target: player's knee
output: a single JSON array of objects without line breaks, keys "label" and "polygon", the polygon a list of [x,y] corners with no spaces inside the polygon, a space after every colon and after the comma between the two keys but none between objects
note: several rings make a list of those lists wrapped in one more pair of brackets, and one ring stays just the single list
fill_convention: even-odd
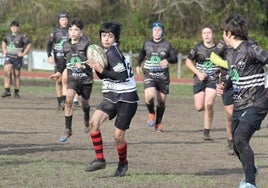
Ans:
[{"label": "player's knee", "polygon": [[213,111],[213,105],[211,104],[207,104],[205,108],[206,108],[206,110],[210,112]]},{"label": "player's knee", "polygon": [[204,106],[197,106],[196,104],[195,109],[196,111],[200,112],[204,110]]},{"label": "player's knee", "polygon": [[124,142],[124,138],[123,140],[120,136],[115,136],[114,139],[115,143],[117,146],[122,144]]}]

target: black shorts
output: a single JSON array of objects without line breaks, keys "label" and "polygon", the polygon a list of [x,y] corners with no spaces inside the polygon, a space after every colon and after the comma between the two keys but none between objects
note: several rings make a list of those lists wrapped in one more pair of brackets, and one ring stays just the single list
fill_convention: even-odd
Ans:
[{"label": "black shorts", "polygon": [[13,69],[20,70],[21,70],[21,68],[23,64],[22,58],[15,58],[7,57],[6,56],[4,65],[8,64],[12,64]]},{"label": "black shorts", "polygon": [[101,103],[97,106],[97,109],[102,111],[109,115],[109,120],[112,120],[116,115],[115,125],[118,129],[123,130],[129,129],[129,128],[131,121],[135,114],[138,106],[137,102],[133,103],[129,103],[123,102],[113,103],[110,101],[106,99],[103,99]]},{"label": "black shorts", "polygon": [[206,88],[216,89],[216,83],[212,82],[205,82],[203,83],[195,84],[193,87],[193,93],[196,94],[202,91],[205,91]]},{"label": "black shorts", "polygon": [[73,81],[69,82],[68,80],[67,85],[67,89],[71,89],[75,90],[77,94],[84,98],[85,100],[89,100],[90,98],[91,93],[92,89],[92,85],[94,84],[82,84],[81,81]]},{"label": "black shorts", "polygon": [[152,87],[156,88],[157,91],[167,95],[168,93],[169,95],[169,83],[164,82],[156,81],[153,79],[148,78],[144,80],[144,89]]},{"label": "black shorts", "polygon": [[60,71],[59,70],[59,69],[62,63],[66,64],[66,62],[64,58],[60,58],[59,60],[59,58],[55,58],[55,64],[54,69],[55,73]]},{"label": "black shorts", "polygon": [[225,91],[222,95],[222,99],[224,106],[228,106],[234,104],[233,96],[234,92],[232,87],[231,87]]},{"label": "black shorts", "polygon": [[235,110],[233,113],[232,124],[232,128],[235,129],[240,122],[243,121],[248,122],[248,124],[252,125],[254,130],[259,130],[261,126],[261,124],[264,118],[266,117],[267,111],[262,108],[254,107],[250,107],[242,110]]}]

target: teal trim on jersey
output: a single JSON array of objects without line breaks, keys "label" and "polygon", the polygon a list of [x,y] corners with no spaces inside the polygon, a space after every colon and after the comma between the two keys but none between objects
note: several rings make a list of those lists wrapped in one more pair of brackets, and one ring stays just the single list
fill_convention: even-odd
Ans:
[{"label": "teal trim on jersey", "polygon": [[78,57],[72,57],[70,60],[70,64],[73,66],[75,66],[76,62],[77,63],[81,64],[82,62],[80,58]]}]

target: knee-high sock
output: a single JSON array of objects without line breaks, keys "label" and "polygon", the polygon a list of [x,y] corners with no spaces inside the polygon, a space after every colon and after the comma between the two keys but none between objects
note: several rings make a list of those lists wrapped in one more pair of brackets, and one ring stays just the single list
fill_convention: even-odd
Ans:
[{"label": "knee-high sock", "polygon": [[118,153],[119,158],[119,162],[122,164],[128,163],[127,162],[127,143],[125,142],[121,145],[116,147],[118,148],[116,148]]},{"label": "knee-high sock", "polygon": [[72,130],[72,117],[74,116],[65,116],[65,123],[66,129],[68,129]]},{"label": "knee-high sock", "polygon": [[164,113],[165,109],[165,107],[163,107],[157,106],[156,113],[156,122],[154,123],[158,124],[161,123]]},{"label": "knee-high sock", "polygon": [[96,159],[100,160],[104,160],[103,147],[103,145],[102,138],[100,130],[99,132],[90,133],[90,135],[93,145],[94,151],[95,149]]},{"label": "knee-high sock", "polygon": [[154,105],[154,103],[149,103],[151,104],[146,104],[148,110],[150,114],[155,114]]}]

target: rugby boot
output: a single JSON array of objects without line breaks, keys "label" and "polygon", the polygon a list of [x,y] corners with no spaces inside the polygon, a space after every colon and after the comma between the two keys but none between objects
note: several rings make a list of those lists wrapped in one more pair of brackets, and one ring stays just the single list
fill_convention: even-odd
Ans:
[{"label": "rugby boot", "polygon": [[14,98],[20,98],[20,97],[19,93],[15,92],[17,93],[14,93]]},{"label": "rugby boot", "polygon": [[147,124],[149,127],[153,127],[155,123],[155,114],[148,114],[148,117]]},{"label": "rugby boot", "polygon": [[66,142],[69,137],[72,136],[72,131],[69,129],[65,129],[65,130],[61,136],[59,140],[61,142]]},{"label": "rugby boot", "polygon": [[155,126],[155,131],[158,132],[163,132],[163,127],[161,123],[157,124]]},{"label": "rugby boot", "polygon": [[7,91],[4,91],[2,95],[0,96],[2,97],[6,97],[11,96],[11,93]]},{"label": "rugby boot", "polygon": [[118,166],[118,167],[115,173],[114,174],[115,177],[120,177],[125,176],[128,169],[128,162],[123,164],[124,163],[120,163],[119,161]]},{"label": "rugby boot", "polygon": [[90,172],[98,170],[104,169],[106,168],[106,164],[105,159],[101,160],[95,159],[93,161],[88,164],[85,170],[85,171]]}]

